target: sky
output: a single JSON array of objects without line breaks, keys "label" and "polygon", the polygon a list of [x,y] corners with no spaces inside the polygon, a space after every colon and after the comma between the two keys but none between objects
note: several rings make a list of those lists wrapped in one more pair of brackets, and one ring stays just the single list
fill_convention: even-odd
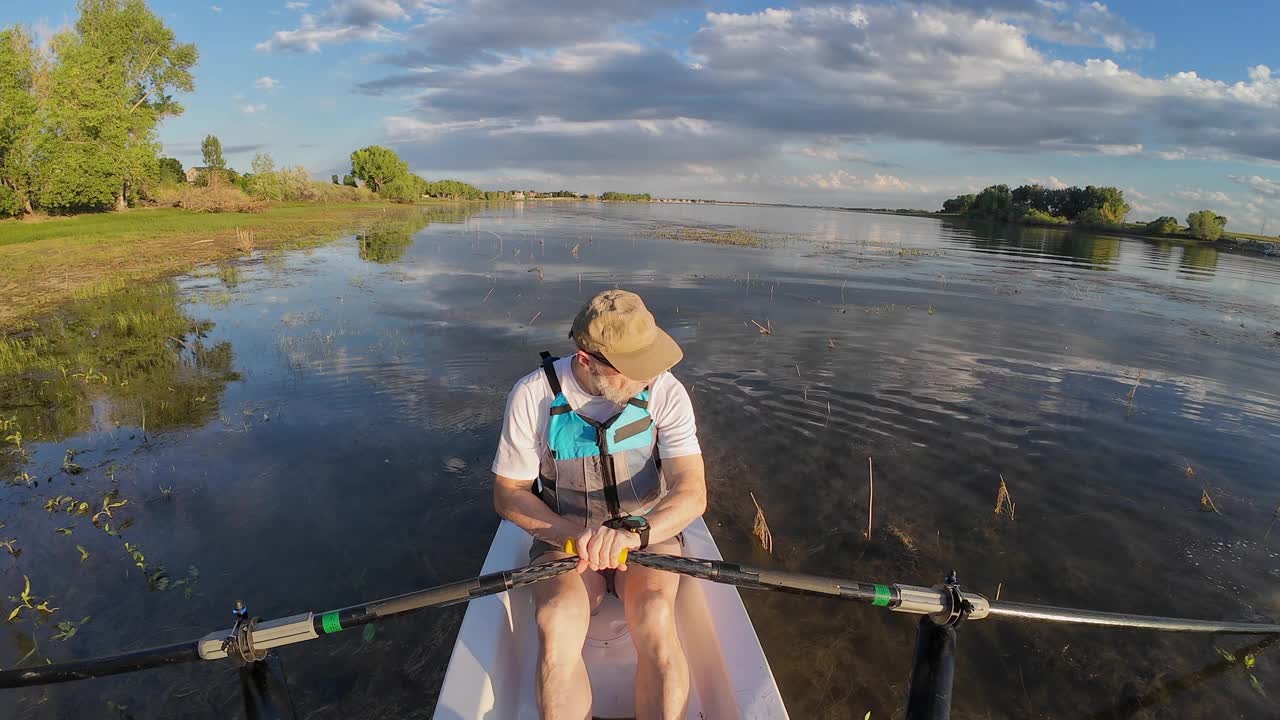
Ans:
[{"label": "sky", "polygon": [[[1280,234],[1280,4],[1274,0],[1081,2],[1077,0],[930,0],[854,3],[735,0],[222,0],[151,0],[150,5],[184,42],[197,43],[196,91],[178,98],[187,110],[160,128],[165,154],[199,165],[201,138],[219,135],[231,166],[247,170],[255,152],[269,151],[279,165],[301,165],[320,178],[348,172],[350,151],[374,143],[392,147],[427,179],[458,178],[492,189],[648,192],[662,196],[867,207],[939,208],[942,199],[995,184],[1114,185],[1124,190],[1138,221],[1208,208],[1229,217],[1229,229]],[[0,3],[0,25],[27,24],[43,42],[75,19],[75,0]]]}]

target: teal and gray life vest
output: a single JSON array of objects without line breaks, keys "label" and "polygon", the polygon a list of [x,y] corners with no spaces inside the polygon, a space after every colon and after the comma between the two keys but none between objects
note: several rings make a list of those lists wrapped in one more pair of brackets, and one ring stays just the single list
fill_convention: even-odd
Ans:
[{"label": "teal and gray life vest", "polygon": [[653,420],[648,410],[649,388],[633,398],[618,412],[602,422],[581,415],[571,407],[563,392],[553,363],[558,359],[542,351],[542,368],[553,393],[547,432],[547,441],[552,461],[552,478],[540,471],[534,492],[558,515],[582,521],[584,527],[597,526],[612,518],[644,514],[667,492],[656,447],[657,435]]}]

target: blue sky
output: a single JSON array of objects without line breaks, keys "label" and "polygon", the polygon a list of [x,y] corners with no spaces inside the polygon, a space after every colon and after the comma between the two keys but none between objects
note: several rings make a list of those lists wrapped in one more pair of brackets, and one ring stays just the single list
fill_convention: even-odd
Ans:
[{"label": "blue sky", "polygon": [[[183,39],[200,47],[196,92],[181,98],[187,112],[161,128],[166,152],[193,165],[206,132],[221,137],[232,165],[247,169],[255,151],[270,151],[279,165],[302,165],[319,177],[347,171],[349,151],[374,142],[393,146],[426,178],[458,177],[492,189],[522,187],[644,191],[666,195],[843,205],[936,208],[943,198],[995,183],[1114,184],[1126,190],[1137,220],[1209,207],[1231,218],[1230,228],[1280,233],[1280,52],[1275,50],[1280,4],[1273,1],[1215,3],[1143,0],[1110,5],[1074,0],[929,0],[857,3],[666,0],[355,0],[182,2],[154,0],[149,4]],[[0,7],[0,26],[23,22],[45,38],[75,18],[73,0],[48,0]]]}]

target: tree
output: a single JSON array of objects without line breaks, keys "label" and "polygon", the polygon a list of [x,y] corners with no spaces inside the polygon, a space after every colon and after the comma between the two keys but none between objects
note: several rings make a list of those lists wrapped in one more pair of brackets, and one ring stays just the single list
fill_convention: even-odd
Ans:
[{"label": "tree", "polygon": [[[955,213],[967,213],[972,207],[976,199],[976,195],[972,194],[966,194],[944,201],[942,208],[942,212]],[[583,199],[587,198],[584,194]]]},{"label": "tree", "polygon": [[380,195],[397,202],[410,203],[415,202],[423,197],[427,192],[428,183],[422,178],[415,174],[407,173],[399,176],[390,182],[384,185]]},{"label": "tree", "polygon": [[408,165],[393,150],[374,145],[356,151],[351,154],[352,175],[360,180],[374,192],[381,192],[382,188],[400,178],[409,174]]},{"label": "tree", "polygon": [[185,172],[181,162],[174,158],[164,157],[159,159],[159,181],[163,184],[181,184],[186,182]]},{"label": "tree", "polygon": [[1177,233],[1180,228],[1176,218],[1169,216],[1162,216],[1146,224],[1145,231],[1150,234],[1164,235]]},{"label": "tree", "polygon": [[270,153],[258,152],[251,163],[252,171],[254,175],[260,175],[275,172],[274,161]]},{"label": "tree", "polygon": [[1053,192],[1040,184],[1021,186],[1013,190],[1011,194],[1014,206],[1023,210],[1034,210],[1047,215],[1052,215],[1051,211]]},{"label": "tree", "polygon": [[343,176],[342,183],[343,185],[351,187],[358,187],[358,183],[356,179],[353,175],[348,174]]},{"label": "tree", "polygon": [[1081,227],[1096,228],[1107,228],[1116,224],[1110,221],[1100,208],[1094,207],[1090,207],[1080,213],[1076,216],[1075,223]]},{"label": "tree", "polygon": [[331,181],[333,185],[340,185],[339,174],[331,174]]},{"label": "tree", "polygon": [[204,167],[215,170],[221,170],[226,168],[226,163],[223,156],[222,146],[220,140],[215,136],[211,134],[206,136],[202,143],[202,152]]},{"label": "tree", "polygon": [[973,204],[969,211],[969,215],[999,220],[1009,220],[1014,211],[1012,193],[1007,185],[1002,184],[987,187],[977,195]]},{"label": "tree", "polygon": [[431,197],[439,198],[465,200],[484,199],[484,192],[478,188],[465,182],[446,179],[426,184],[422,192]]},{"label": "tree", "polygon": [[0,217],[33,212],[33,196],[36,184],[36,148],[38,128],[38,119],[35,89],[40,58],[29,36],[20,26],[0,31],[0,197]]},{"label": "tree", "polygon": [[1187,221],[1191,234],[1198,239],[1214,241],[1221,237],[1227,218],[1219,215],[1210,210],[1202,210],[1188,214]]},{"label": "tree", "polygon": [[199,56],[194,45],[177,43],[173,31],[140,0],[79,0],[79,17],[73,29],[59,34],[51,44],[58,60],[51,84],[49,141],[44,149],[50,153],[51,175],[57,175],[61,188],[52,195],[63,207],[100,206],[100,184],[111,178],[114,183],[114,207],[122,210],[130,200],[158,180],[156,128],[161,119],[182,114],[183,107],[173,100],[172,92],[191,92],[195,85],[190,71]]},{"label": "tree", "polygon": [[1110,224],[1122,224],[1131,208],[1125,201],[1122,191],[1114,187],[1104,187],[1086,186],[1085,191],[1088,197],[1088,207],[1097,209],[1102,220]]}]

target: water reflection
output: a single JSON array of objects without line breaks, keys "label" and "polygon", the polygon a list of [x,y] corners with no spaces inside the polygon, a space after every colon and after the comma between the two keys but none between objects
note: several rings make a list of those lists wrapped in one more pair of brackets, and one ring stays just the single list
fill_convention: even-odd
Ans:
[{"label": "water reflection", "polygon": [[433,223],[463,223],[475,212],[483,210],[490,206],[473,204],[438,206],[421,209],[412,209],[372,223],[356,236],[359,259],[378,264],[391,264],[401,259],[408,248],[412,245],[414,234]]},{"label": "water reflection", "polygon": [[1120,255],[1121,239],[1098,235],[1079,230],[1026,226],[987,222],[968,222],[944,221],[950,223],[951,227],[971,231],[956,233],[959,238],[970,237],[974,248],[985,251],[1009,254],[1033,255],[1055,260],[1073,260],[1093,270],[1110,270]]},{"label": "water reflection", "polygon": [[1218,263],[1218,251],[1213,248],[1201,245],[1191,246],[1183,246],[1179,262],[1179,266],[1186,278],[1197,280],[1206,280],[1212,278]]},{"label": "water reflection", "polygon": [[7,360],[0,375],[0,416],[11,417],[29,438],[55,441],[109,425],[136,425],[158,433],[200,425],[216,417],[220,396],[227,384],[238,379],[231,344],[226,341],[208,342],[213,323],[190,316],[173,280],[149,285],[126,288],[97,299],[76,304],[29,333],[8,339]]},{"label": "water reflection", "polygon": [[[230,602],[247,595],[264,617],[348,604],[474,575],[496,526],[487,469],[510,382],[534,368],[538,350],[564,351],[565,328],[586,296],[616,285],[639,291],[687,353],[677,372],[693,396],[710,476],[710,522],[725,557],[792,570],[929,585],[953,567],[974,590],[1012,599],[1121,610],[1253,620],[1280,613],[1280,559],[1266,531],[1275,498],[1263,468],[1280,465],[1280,399],[1271,334],[1279,325],[1277,264],[1223,253],[1208,267],[1188,266],[1182,247],[1037,228],[974,227],[925,219],[797,209],[528,203],[520,207],[465,206],[388,219],[331,246],[245,262],[76,310],[42,329],[0,349],[15,372],[0,372],[0,415],[31,427],[27,468],[41,485],[0,488],[0,520],[24,551],[0,572],[0,590],[16,592],[25,573],[68,614],[96,618],[71,642],[51,641],[51,624],[12,624],[0,665],[11,666],[34,648],[55,661],[198,636],[221,623]],[[1265,716],[1271,708],[1238,672],[1217,673],[1213,640],[987,621],[963,630],[955,716],[959,719],[1162,712],[1169,716]],[[891,717],[902,701],[912,628],[904,618],[828,601],[751,592],[744,597],[794,717]],[[291,649],[286,656],[297,705],[318,717],[405,717],[431,707],[461,615],[461,608],[388,623],[371,638],[349,633]],[[234,677],[208,664],[11,695],[17,718],[93,717],[109,697],[140,719],[235,715]],[[646,238],[644,231],[673,224],[747,228],[789,239],[760,249]],[[100,501],[117,487],[126,529],[111,537],[85,517],[41,509],[60,494]],[[147,562],[202,570],[194,597],[148,589],[123,543],[142,546]],[[777,555],[764,555],[753,542],[751,491],[767,508]],[[876,462],[875,534],[865,539],[867,456]],[[1018,522],[991,515],[1000,475],[1017,501]],[[1280,680],[1273,661],[1262,654],[1255,672],[1268,690]],[[1224,514],[1198,512],[1201,486],[1209,487]],[[70,475],[60,467],[69,448],[83,471]],[[776,328],[761,336],[750,319]]]}]

